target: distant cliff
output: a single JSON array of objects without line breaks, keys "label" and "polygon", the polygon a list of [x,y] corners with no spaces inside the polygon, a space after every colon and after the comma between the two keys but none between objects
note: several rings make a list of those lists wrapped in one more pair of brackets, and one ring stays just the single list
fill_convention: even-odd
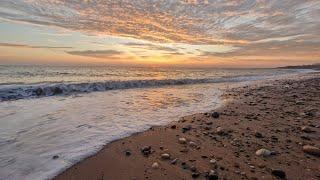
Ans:
[{"label": "distant cliff", "polygon": [[316,63],[318,64],[306,65],[291,66],[288,66],[280,67],[278,68],[285,69],[311,69],[320,70],[320,63]]}]

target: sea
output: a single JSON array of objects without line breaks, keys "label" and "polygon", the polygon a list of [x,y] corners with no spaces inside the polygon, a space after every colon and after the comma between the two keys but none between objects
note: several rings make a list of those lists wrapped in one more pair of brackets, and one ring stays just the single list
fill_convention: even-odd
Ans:
[{"label": "sea", "polygon": [[147,131],[151,126],[165,125],[171,122],[179,120],[180,117],[200,112],[208,112],[224,104],[220,96],[225,90],[242,86],[259,81],[270,80],[309,72],[312,70],[294,69],[211,69],[207,68],[201,69],[142,67],[79,66],[44,66],[0,65],[0,179],[50,179],[69,167],[100,150],[106,144],[118,139],[126,137],[138,132]]}]

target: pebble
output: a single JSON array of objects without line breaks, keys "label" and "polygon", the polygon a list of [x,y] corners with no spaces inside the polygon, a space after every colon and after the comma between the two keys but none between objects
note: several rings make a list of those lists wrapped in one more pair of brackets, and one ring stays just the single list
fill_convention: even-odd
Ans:
[{"label": "pebble", "polygon": [[301,126],[301,130],[306,133],[311,133],[312,132],[311,128],[307,126],[303,126],[302,128]]},{"label": "pebble", "polygon": [[273,175],[279,178],[284,179],[286,178],[286,173],[284,171],[276,169],[277,170],[272,170],[271,174],[272,172],[272,176]]},{"label": "pebble", "polygon": [[190,130],[191,130],[191,125],[186,125],[188,126],[184,126],[182,129],[183,134],[184,133]]},{"label": "pebble", "polygon": [[125,153],[126,156],[130,156],[131,155],[131,151],[130,150],[126,150]]},{"label": "pebble", "polygon": [[51,158],[54,159],[58,159],[60,157],[57,155],[55,155]]},{"label": "pebble", "polygon": [[197,147],[197,144],[195,142],[191,141],[189,143],[190,148],[191,147]]},{"label": "pebble", "polygon": [[222,127],[218,127],[216,130],[216,131],[218,135],[222,135],[226,134],[226,132]]},{"label": "pebble", "polygon": [[220,114],[217,112],[213,112],[211,116],[214,118],[219,118]]},{"label": "pebble", "polygon": [[190,169],[192,172],[196,172],[197,170],[198,169],[194,166],[191,166]]},{"label": "pebble", "polygon": [[258,138],[263,138],[263,135],[259,132],[255,132],[255,137]]},{"label": "pebble", "polygon": [[262,149],[257,150],[255,154],[258,156],[260,156],[267,157],[271,155],[272,153],[270,150],[262,148]]},{"label": "pebble", "polygon": [[192,175],[193,178],[197,178],[201,175],[197,172],[193,172]]},{"label": "pebble", "polygon": [[170,163],[174,165],[177,163],[178,159],[179,158],[174,158],[176,159],[173,159]]},{"label": "pebble", "polygon": [[152,165],[153,170],[154,169],[158,169],[159,168],[159,164],[156,162],[155,161]]},{"label": "pebble", "polygon": [[303,145],[303,152],[307,153],[308,154],[316,156],[320,156],[320,149],[314,146],[309,145],[305,145],[304,147]]},{"label": "pebble", "polygon": [[187,142],[186,138],[179,138],[179,143],[182,144],[186,144]]},{"label": "pebble", "polygon": [[161,154],[161,158],[165,160],[170,159],[170,154],[164,153],[165,154]]},{"label": "pebble", "polygon": [[149,156],[151,153],[151,146],[146,146],[141,149],[141,153],[145,156]]},{"label": "pebble", "polygon": [[209,162],[211,163],[209,164],[216,164],[217,162],[217,160],[213,159],[212,158]]},{"label": "pebble", "polygon": [[217,174],[214,172],[216,171],[210,170],[209,174],[206,176],[206,179],[209,180],[218,180],[219,178]]}]

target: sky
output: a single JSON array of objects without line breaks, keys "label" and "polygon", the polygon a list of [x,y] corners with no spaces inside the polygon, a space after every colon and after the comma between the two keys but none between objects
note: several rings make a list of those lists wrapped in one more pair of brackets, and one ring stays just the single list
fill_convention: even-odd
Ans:
[{"label": "sky", "polygon": [[0,0],[0,64],[100,64],[123,65],[166,66],[207,67],[273,67],[291,65],[320,63],[320,0],[315,0]]}]

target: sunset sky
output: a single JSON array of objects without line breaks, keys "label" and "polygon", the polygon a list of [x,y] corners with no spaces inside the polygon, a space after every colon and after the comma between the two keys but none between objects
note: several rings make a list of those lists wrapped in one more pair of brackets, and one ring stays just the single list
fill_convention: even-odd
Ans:
[{"label": "sunset sky", "polygon": [[271,67],[289,65],[320,63],[320,0],[314,0],[0,0],[0,64],[94,64],[98,63],[117,65],[179,66],[204,67],[210,66],[217,67]]}]

